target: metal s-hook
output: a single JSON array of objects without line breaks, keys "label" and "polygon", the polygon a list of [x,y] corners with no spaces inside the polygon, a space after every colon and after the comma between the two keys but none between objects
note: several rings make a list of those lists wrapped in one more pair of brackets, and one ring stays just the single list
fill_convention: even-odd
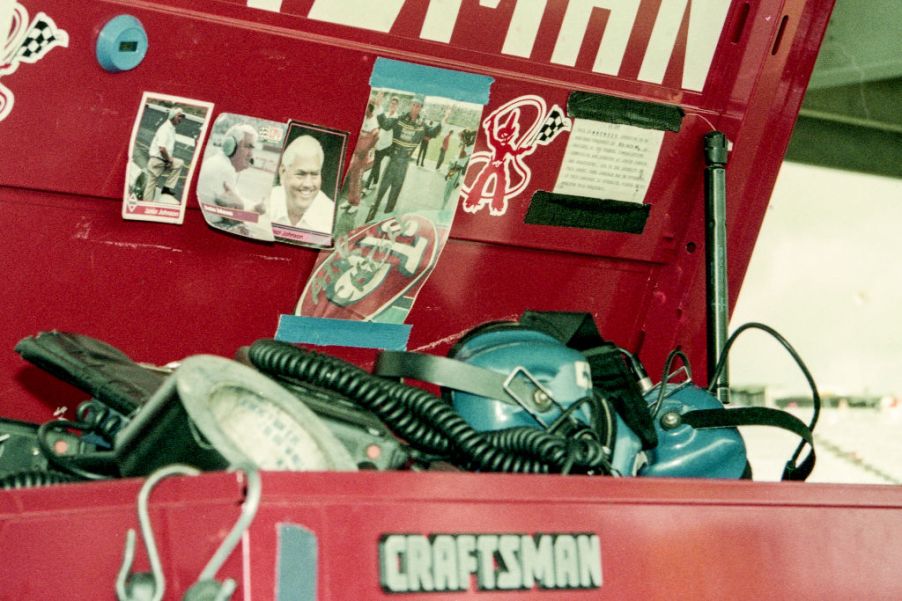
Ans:
[{"label": "metal s-hook", "polygon": [[233,551],[252,522],[260,505],[262,489],[259,473],[255,467],[240,468],[244,473],[247,479],[246,497],[242,505],[240,516],[228,534],[202,571],[199,576],[197,582],[186,591],[183,601],[228,601],[238,586],[234,579],[228,578],[221,583],[215,579],[217,573]]},{"label": "metal s-hook", "polygon": [[127,530],[123,562],[117,575],[116,590],[118,601],[161,601],[165,591],[165,578],[162,571],[161,563],[149,517],[148,506],[149,497],[153,489],[161,480],[174,475],[198,475],[201,471],[186,465],[174,464],[158,469],[147,478],[138,495],[138,517],[143,539],[151,568],[151,573],[131,573],[131,568],[134,560],[135,542],[136,535],[134,529]]},{"label": "metal s-hook", "polygon": [[[161,601],[165,592],[165,579],[148,513],[148,502],[152,490],[162,479],[174,475],[198,475],[201,471],[189,466],[177,464],[161,468],[150,475],[144,484],[138,496],[138,514],[141,531],[151,569],[151,573],[131,573],[135,552],[135,532],[133,528],[127,531],[123,562],[117,575],[116,588],[118,601]],[[238,519],[200,574],[196,583],[185,592],[184,601],[228,601],[237,588],[237,584],[231,577],[222,582],[215,581],[216,574],[231,554],[254,519],[260,504],[262,489],[259,473],[256,468],[242,468],[247,480],[247,490]]]}]

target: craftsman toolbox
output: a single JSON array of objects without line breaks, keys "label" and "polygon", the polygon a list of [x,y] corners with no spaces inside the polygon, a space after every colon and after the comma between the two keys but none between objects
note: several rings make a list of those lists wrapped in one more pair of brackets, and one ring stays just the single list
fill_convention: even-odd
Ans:
[{"label": "craftsman toolbox", "polygon": [[[722,183],[721,303],[727,310],[737,298],[833,5],[832,0],[456,0],[89,0],[9,0],[0,10],[0,209],[3,318],[0,322],[1,415],[15,435],[59,418],[76,421],[76,407],[91,396],[69,370],[49,370],[22,352],[43,340],[98,341],[159,376],[131,399],[148,410],[117,439],[120,477],[93,482],[9,481],[37,486],[0,491],[0,598],[329,599],[895,599],[902,590],[886,559],[902,535],[898,489],[711,478],[633,477],[620,465],[608,475],[500,474],[488,469],[410,469],[417,458],[384,455],[396,447],[362,444],[368,463],[339,461],[304,473],[239,466],[225,450],[201,466],[212,438],[201,427],[188,378],[173,376],[202,357],[236,358],[261,339],[296,344],[368,372],[397,370],[379,356],[385,349],[448,357],[481,325],[538,314],[586,316],[603,339],[639,361],[663,391],[675,348],[691,367],[691,380],[706,387],[714,372],[710,282],[713,250],[708,205],[712,182]],[[319,389],[309,403],[346,444],[354,427],[378,439],[381,424],[346,416]],[[165,399],[177,389],[195,425],[177,430]],[[305,166],[302,144],[319,149],[314,168]],[[60,434],[55,451],[76,443]],[[241,438],[245,422],[227,424]],[[247,446],[270,449],[262,437]]]}]

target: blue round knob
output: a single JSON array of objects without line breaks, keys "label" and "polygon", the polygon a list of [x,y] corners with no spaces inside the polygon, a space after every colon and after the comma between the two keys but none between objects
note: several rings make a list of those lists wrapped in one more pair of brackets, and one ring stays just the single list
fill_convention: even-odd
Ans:
[{"label": "blue round knob", "polygon": [[148,41],[146,33],[140,21],[133,16],[124,14],[115,17],[105,24],[98,36],[96,50],[97,59],[101,67],[112,74],[133,69],[143,61],[148,48]]}]

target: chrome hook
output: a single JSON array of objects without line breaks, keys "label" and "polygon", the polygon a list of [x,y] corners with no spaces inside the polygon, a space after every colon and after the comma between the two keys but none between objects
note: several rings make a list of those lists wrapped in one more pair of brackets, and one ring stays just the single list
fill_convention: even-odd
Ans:
[{"label": "chrome hook", "polygon": [[[136,534],[134,529],[127,530],[123,562],[116,578],[116,593],[119,601],[161,601],[165,591],[165,580],[149,517],[148,502],[152,490],[161,480],[174,475],[198,475],[200,471],[187,465],[173,464],[156,470],[147,478],[138,495],[137,512],[142,535],[151,568],[151,573],[132,574],[131,569],[134,559]],[[129,582],[130,578],[136,582]]]},{"label": "chrome hook", "polygon": [[254,519],[260,504],[262,487],[258,470],[253,467],[240,468],[247,478],[247,490],[239,518],[200,574],[196,583],[189,588],[184,597],[184,601],[189,601],[195,599],[213,599],[213,601],[228,601],[238,586],[234,579],[228,578],[221,583],[215,580],[216,574],[234,550]]}]

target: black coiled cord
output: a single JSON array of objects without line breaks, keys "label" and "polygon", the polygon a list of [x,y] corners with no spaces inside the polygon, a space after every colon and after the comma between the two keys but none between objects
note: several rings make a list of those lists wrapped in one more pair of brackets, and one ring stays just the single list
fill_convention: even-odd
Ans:
[{"label": "black coiled cord", "polygon": [[407,386],[392,388],[392,382],[378,378],[351,364],[334,357],[300,349],[286,344],[262,339],[251,346],[249,352],[250,361],[260,370],[275,376],[308,384],[329,390],[353,401],[375,414],[397,434],[406,440],[415,441],[419,449],[443,456],[453,449],[448,437],[425,424],[424,406],[418,400],[421,396],[432,397],[425,391]]},{"label": "black coiled cord", "polygon": [[332,391],[356,402],[376,415],[398,435],[420,450],[446,456],[452,461],[466,468],[483,471],[532,473],[569,472],[571,467],[583,471],[608,471],[607,450],[594,440],[566,439],[539,430],[525,428],[488,434],[478,433],[444,401],[423,389],[377,377],[343,360],[272,340],[259,340],[250,346],[249,355],[251,362],[261,371],[280,377],[297,380]]},{"label": "black coiled cord", "polygon": [[[511,469],[498,471],[527,472],[536,467],[547,467],[547,463],[560,468],[556,470],[567,474],[574,465],[598,467],[603,466],[605,473],[610,473],[611,469],[605,448],[594,440],[579,438],[565,438],[549,435],[542,431],[530,428],[513,428],[484,434],[492,445],[509,453],[515,467],[519,466],[518,462],[523,461],[523,469]],[[524,455],[538,461],[525,462]]]},{"label": "black coiled cord", "polygon": [[117,412],[94,399],[81,403],[76,410],[77,421],[81,424],[85,433],[92,433],[98,436],[108,447],[112,447],[116,434],[126,425],[127,420]]},{"label": "black coiled cord", "polygon": [[59,484],[80,481],[80,478],[70,475],[52,471],[37,470],[19,472],[0,477],[0,489],[7,490],[40,487],[44,487]]}]

